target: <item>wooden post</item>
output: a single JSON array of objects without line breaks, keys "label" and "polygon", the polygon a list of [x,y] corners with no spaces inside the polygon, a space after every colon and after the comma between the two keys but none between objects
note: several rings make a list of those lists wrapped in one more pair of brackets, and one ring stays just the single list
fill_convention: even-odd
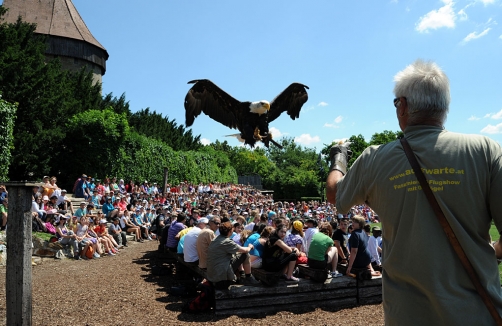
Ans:
[{"label": "wooden post", "polygon": [[169,169],[168,168],[164,168],[164,172],[163,187],[163,194],[167,193],[168,174]]},{"label": "wooden post", "polygon": [[9,193],[8,198],[9,202],[7,226],[7,257],[6,280],[6,291],[7,325],[32,325],[32,265],[31,261],[32,251],[32,217],[31,213],[32,193],[32,187],[40,185],[33,182],[6,182],[5,184]]}]

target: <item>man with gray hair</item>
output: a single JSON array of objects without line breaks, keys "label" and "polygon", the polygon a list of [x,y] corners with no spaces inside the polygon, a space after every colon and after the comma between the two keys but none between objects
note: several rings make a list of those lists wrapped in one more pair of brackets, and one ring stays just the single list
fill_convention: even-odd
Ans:
[{"label": "man with gray hair", "polygon": [[[381,217],[383,236],[383,295],[386,325],[455,325],[466,324],[491,325],[494,321],[479,295],[446,236],[418,182],[399,140],[384,145],[368,147],[347,172],[347,163],[350,153],[347,143],[333,146],[330,153],[332,163],[327,181],[327,198],[342,213],[348,212],[353,205],[366,203]],[[450,97],[449,82],[443,71],[434,63],[417,60],[395,76],[394,103],[398,123],[417,159],[434,195],[480,280],[499,314],[502,314],[502,292],[496,258],[502,258],[502,246],[500,240],[491,247],[489,231],[493,219],[498,231],[502,230],[502,151],[496,142],[484,136],[459,134],[447,131],[443,127],[449,108]]]}]

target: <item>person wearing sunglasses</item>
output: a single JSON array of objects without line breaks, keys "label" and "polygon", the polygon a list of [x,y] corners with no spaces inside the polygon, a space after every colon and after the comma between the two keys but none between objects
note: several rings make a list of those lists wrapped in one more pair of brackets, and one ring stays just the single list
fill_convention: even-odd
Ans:
[{"label": "person wearing sunglasses", "polygon": [[[384,145],[367,147],[347,171],[347,163],[350,157],[349,143],[334,145],[330,151],[331,166],[326,185],[327,197],[340,213],[347,213],[353,206],[365,203],[380,216],[383,235],[383,307],[386,325],[493,325],[497,314],[502,315],[502,291],[496,258],[502,258],[502,246],[500,239],[491,247],[489,229],[493,222],[499,233],[502,229],[502,150],[499,144],[488,137],[450,132],[444,127],[450,105],[450,84],[447,76],[438,65],[433,62],[418,60],[395,75],[394,99],[388,110],[393,111],[404,134],[404,140],[397,140]],[[459,242],[474,271],[469,275],[449,240]],[[431,202],[437,201],[438,211],[433,209],[416,177],[421,170],[432,193]],[[442,213],[456,235],[447,237],[440,222]],[[485,109],[485,103],[479,104],[473,95],[474,110]],[[410,164],[415,156],[419,167],[415,171]],[[490,301],[494,304],[492,309],[484,304]],[[480,284],[476,287],[472,280],[478,279]],[[485,289],[487,295],[476,293]],[[454,90],[458,93],[473,90]],[[466,105],[457,101],[456,106]]]},{"label": "person wearing sunglasses", "polygon": [[209,246],[212,240],[216,239],[216,235],[215,233],[218,229],[221,223],[221,220],[219,216],[207,215],[208,221],[207,227],[200,232],[196,242],[196,246],[199,259],[199,268],[203,269],[207,269],[207,255]]}]

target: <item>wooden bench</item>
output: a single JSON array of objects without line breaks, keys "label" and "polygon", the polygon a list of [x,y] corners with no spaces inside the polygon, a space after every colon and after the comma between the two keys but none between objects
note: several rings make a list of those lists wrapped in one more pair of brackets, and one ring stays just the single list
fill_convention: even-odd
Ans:
[{"label": "wooden bench", "polygon": [[[351,268],[351,273],[356,275],[358,280],[371,280],[372,278],[371,272],[369,269],[365,268]],[[340,264],[338,266],[338,271],[343,274],[346,275],[346,273],[348,265],[344,265]]]},{"label": "wooden bench", "polygon": [[283,273],[277,272],[268,272],[263,269],[253,268],[252,269],[252,273],[255,278],[256,279],[260,281],[266,286],[274,286],[279,280],[282,274]]},{"label": "wooden bench", "polygon": [[300,275],[308,276],[310,279],[316,282],[323,283],[325,282],[328,276],[328,274],[327,270],[323,269],[314,269],[310,267],[306,264],[298,264],[297,266],[299,269]]}]

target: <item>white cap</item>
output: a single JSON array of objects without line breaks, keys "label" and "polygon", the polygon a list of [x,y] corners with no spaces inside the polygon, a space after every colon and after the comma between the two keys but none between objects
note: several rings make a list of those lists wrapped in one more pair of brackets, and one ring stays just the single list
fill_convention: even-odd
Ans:
[{"label": "white cap", "polygon": [[197,224],[198,224],[202,223],[207,224],[209,223],[209,219],[205,217],[202,217],[204,218],[199,218],[201,219],[197,220]]}]

